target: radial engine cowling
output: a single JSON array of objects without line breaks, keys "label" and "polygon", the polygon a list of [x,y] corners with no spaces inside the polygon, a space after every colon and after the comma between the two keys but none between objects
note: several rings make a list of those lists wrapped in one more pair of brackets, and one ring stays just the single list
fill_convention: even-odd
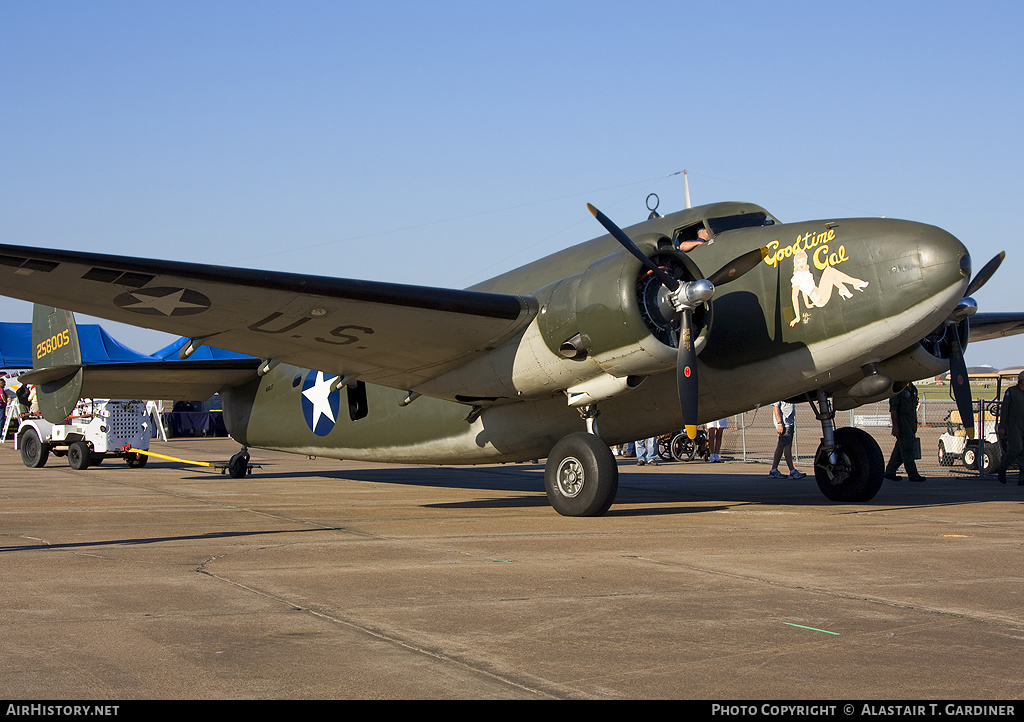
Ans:
[{"label": "radial engine cowling", "polygon": [[954,352],[954,344],[959,343],[961,350],[965,350],[968,344],[970,335],[969,319],[965,318],[957,322],[951,322],[939,327],[920,342],[920,346],[934,362],[936,367],[942,372],[948,367],[950,359]]},{"label": "radial engine cowling", "polygon": [[[594,374],[603,372],[615,377],[646,375],[675,368],[678,337],[678,315],[669,303],[665,288],[636,258],[625,252],[617,252],[599,259],[582,273],[564,280],[554,288],[540,315],[540,332],[551,351],[591,367]],[[702,278],[700,271],[686,255],[672,248],[670,240],[662,235],[636,238],[637,245],[673,277],[686,281]],[[705,343],[706,330],[710,323],[710,308],[699,308],[694,314],[695,345],[698,352]]]}]

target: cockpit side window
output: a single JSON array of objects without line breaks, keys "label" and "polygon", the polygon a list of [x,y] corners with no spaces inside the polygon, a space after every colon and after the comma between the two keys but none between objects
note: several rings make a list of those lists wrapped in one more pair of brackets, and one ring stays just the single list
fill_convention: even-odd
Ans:
[{"label": "cockpit side window", "polygon": [[703,222],[684,227],[676,230],[673,239],[674,245],[678,248],[680,244],[689,241],[695,241],[699,240],[698,233],[700,230],[705,229]]},{"label": "cockpit side window", "polygon": [[748,213],[708,219],[708,223],[714,236],[715,235],[727,231],[743,228],[774,225],[775,221],[763,212]]}]

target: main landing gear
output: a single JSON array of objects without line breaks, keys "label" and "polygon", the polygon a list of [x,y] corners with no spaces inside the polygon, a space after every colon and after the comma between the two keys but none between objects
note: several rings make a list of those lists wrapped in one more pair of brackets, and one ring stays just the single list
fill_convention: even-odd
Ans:
[{"label": "main landing gear", "polygon": [[860,429],[849,427],[835,429],[834,424],[835,412],[827,395],[820,389],[817,393],[817,404],[808,397],[810,404],[822,426],[823,437],[815,455],[814,464],[815,477],[820,490],[829,500],[844,502],[866,502],[871,500],[881,488],[884,471],[884,458],[876,441],[867,433]]},{"label": "main landing gear", "polygon": [[[549,502],[558,513],[567,516],[600,516],[609,509],[617,494],[618,480],[617,464],[609,448],[596,434],[596,410],[589,407],[583,413],[589,431],[571,434],[560,440],[551,451],[545,467],[545,485]],[[816,399],[807,399],[822,427],[822,439],[814,458],[815,477],[820,490],[829,500],[841,502],[868,502],[877,494],[883,482],[884,458],[876,441],[865,431],[853,427],[834,428],[835,413],[828,395],[818,390]]]},{"label": "main landing gear", "polygon": [[545,469],[545,486],[549,502],[558,513],[567,516],[601,516],[608,510],[616,497],[618,484],[618,470],[616,461],[609,447],[597,435],[595,421],[598,412],[592,405],[580,411],[586,421],[588,431],[570,434],[557,442],[548,457]]}]

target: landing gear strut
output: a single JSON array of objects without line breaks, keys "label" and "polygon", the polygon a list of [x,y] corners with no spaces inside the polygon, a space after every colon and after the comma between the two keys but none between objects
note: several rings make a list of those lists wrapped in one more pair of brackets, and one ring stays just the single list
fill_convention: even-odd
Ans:
[{"label": "landing gear strut", "polygon": [[821,389],[817,393],[817,404],[808,397],[810,404],[822,426],[823,437],[814,458],[815,477],[820,490],[829,500],[845,502],[866,502],[871,500],[881,488],[884,471],[884,458],[878,445],[868,433],[860,429],[849,427],[835,429],[834,424],[835,412],[827,395]]}]

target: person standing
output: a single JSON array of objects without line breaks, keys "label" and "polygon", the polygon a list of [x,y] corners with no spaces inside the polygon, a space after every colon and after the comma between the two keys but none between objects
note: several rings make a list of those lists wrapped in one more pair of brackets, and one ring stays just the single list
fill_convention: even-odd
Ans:
[{"label": "person standing", "polygon": [[786,478],[778,469],[779,462],[784,456],[790,471],[788,478],[793,479],[805,478],[806,474],[797,470],[794,464],[792,454],[792,447],[795,430],[795,405],[784,401],[774,403],[772,409],[778,440],[773,459],[773,464],[768,476],[778,479]]},{"label": "person standing", "polygon": [[909,481],[921,482],[926,480],[918,471],[915,460],[914,445],[917,428],[917,410],[919,397],[917,388],[912,382],[908,382],[907,386],[890,399],[890,414],[892,426],[892,434],[896,439],[893,451],[885,470],[884,478],[888,480],[896,480],[900,478],[896,473],[900,465],[904,466]]},{"label": "person standing", "polygon": [[654,466],[658,465],[657,458],[657,436],[645,439],[637,440],[635,443],[637,462],[637,466]]},{"label": "person standing", "polygon": [[709,452],[709,461],[714,463],[723,461],[719,455],[725,428],[727,423],[727,418],[707,423],[708,444]]},{"label": "person standing", "polygon": [[1008,467],[1012,464],[1016,464],[1019,470],[1018,485],[1024,485],[1024,370],[1018,376],[1018,381],[1016,386],[1011,387],[1005,392],[1000,409],[1000,419],[996,429],[997,435],[1005,445],[1003,459],[997,471],[998,479],[1003,484],[1007,483],[1006,474]]}]

